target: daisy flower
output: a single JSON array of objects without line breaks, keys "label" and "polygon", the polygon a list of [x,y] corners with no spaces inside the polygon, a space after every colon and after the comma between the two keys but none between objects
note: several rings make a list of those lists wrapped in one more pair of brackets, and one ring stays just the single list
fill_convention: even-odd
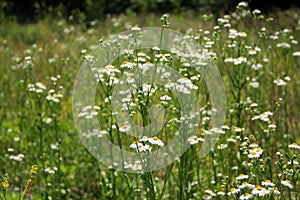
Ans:
[{"label": "daisy flower", "polygon": [[237,178],[236,176],[236,180],[241,180],[248,179],[248,175],[240,174]]},{"label": "daisy flower", "polygon": [[290,148],[293,149],[300,149],[300,145],[296,144],[297,143],[293,143],[287,146]]},{"label": "daisy flower", "polygon": [[252,194],[255,195],[261,196],[265,196],[265,195],[270,193],[270,191],[269,191],[265,188],[264,188],[259,185],[258,185],[252,190]]},{"label": "daisy flower", "polygon": [[269,180],[264,180],[266,181],[262,181],[262,186],[270,187],[274,187],[276,185]]},{"label": "daisy flower", "polygon": [[290,180],[285,180],[281,181],[281,184],[291,189],[293,189],[293,185],[292,185]]},{"label": "daisy flower", "polygon": [[148,139],[148,142],[152,143],[150,144],[156,145],[161,147],[165,144],[156,136],[153,137]]},{"label": "daisy flower", "polygon": [[244,193],[246,194],[241,195],[239,199],[242,200],[246,200],[254,198],[253,197],[253,195],[248,193]]}]

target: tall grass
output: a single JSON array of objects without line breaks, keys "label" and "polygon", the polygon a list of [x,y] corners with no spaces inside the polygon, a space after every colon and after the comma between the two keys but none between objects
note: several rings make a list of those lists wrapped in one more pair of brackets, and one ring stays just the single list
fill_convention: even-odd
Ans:
[{"label": "tall grass", "polygon": [[[1,180],[2,199],[15,199],[21,196],[26,187],[29,167],[37,163],[39,167],[37,177],[26,194],[26,198],[43,199],[225,199],[300,199],[299,173],[300,126],[298,122],[300,117],[300,104],[298,98],[300,91],[300,50],[299,46],[300,30],[299,10],[281,11],[266,17],[258,11],[250,11],[247,6],[241,4],[234,12],[217,19],[210,15],[171,15],[169,19],[172,29],[178,30],[194,38],[209,54],[214,63],[220,70],[226,89],[228,110],[218,143],[203,160],[197,157],[206,134],[210,132],[209,122],[212,110],[204,83],[200,84],[200,79],[192,81],[195,85],[199,85],[199,95],[208,102],[199,108],[200,113],[199,132],[188,139],[191,145],[187,151],[174,163],[159,171],[136,174],[117,171],[100,163],[86,150],[77,134],[72,117],[72,89],[76,73],[81,63],[96,46],[111,35],[131,28],[135,25],[161,27],[159,16],[151,15],[142,17],[121,15],[108,17],[105,22],[94,21],[87,25],[76,24],[69,20],[47,18],[35,24],[18,24],[12,21],[3,21],[0,25],[0,66],[2,73],[0,81],[0,152]],[[98,120],[107,120],[107,129],[110,140],[126,149],[139,137],[128,138],[112,129],[114,120],[103,115]],[[163,131],[160,138],[166,145],[179,126],[171,122]],[[137,115],[136,119],[145,125],[149,123],[146,107],[141,106],[142,115]],[[190,79],[187,67],[179,60],[175,67]],[[109,114],[111,108],[101,103],[102,114]],[[164,105],[171,111],[170,105],[177,106],[175,101]],[[119,68],[123,61],[112,63]],[[112,91],[107,90],[106,96],[98,99],[109,97]],[[149,51],[144,52],[152,56],[154,62],[155,56]],[[132,59],[139,57],[137,49]],[[170,119],[177,117],[178,113],[174,112]],[[157,102],[162,94],[157,94]],[[149,93],[144,98],[150,98]]]}]

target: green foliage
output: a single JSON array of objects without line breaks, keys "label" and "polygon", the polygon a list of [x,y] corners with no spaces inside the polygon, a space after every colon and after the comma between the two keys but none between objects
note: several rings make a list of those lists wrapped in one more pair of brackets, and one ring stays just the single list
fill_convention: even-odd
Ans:
[{"label": "green foliage", "polygon": [[[299,50],[300,32],[299,10],[291,10],[272,14],[274,21],[261,14],[254,14],[246,8],[237,10],[217,20],[208,14],[199,16],[188,13],[172,15],[168,18],[155,15],[134,15],[138,9],[157,8],[168,1],[152,1],[147,3],[140,1],[130,1],[135,7],[129,6],[127,12],[133,15],[111,15],[103,21],[91,21],[87,26],[82,22],[91,20],[80,10],[73,9],[71,18],[65,18],[65,6],[48,8],[53,14],[48,14],[36,23],[19,24],[14,20],[2,16],[0,26],[0,68],[1,72],[0,89],[0,166],[4,169],[0,179],[6,190],[1,190],[0,198],[15,199],[25,190],[28,177],[27,169],[34,164],[38,164],[39,171],[34,182],[26,192],[27,198],[42,199],[143,199],[147,197],[154,199],[234,199],[253,191],[250,187],[235,195],[232,193],[246,181],[258,190],[263,187],[262,182],[268,180],[276,185],[277,189],[270,187],[271,193],[263,197],[254,197],[258,199],[299,199],[299,161],[300,127],[298,122],[300,104],[298,98],[300,91],[299,71],[300,67]],[[212,111],[209,103],[201,107],[201,117],[199,133],[195,134],[197,144],[191,146],[186,153],[175,162],[164,169],[152,173],[132,174],[116,171],[101,164],[85,149],[74,127],[72,111],[72,92],[74,79],[80,64],[99,43],[99,40],[128,29],[137,24],[141,26],[169,26],[169,22],[171,28],[185,33],[195,38],[201,47],[209,52],[213,61],[220,71],[226,88],[228,110],[223,134],[211,153],[203,159],[197,158],[203,135],[209,128],[207,119]],[[104,17],[107,10],[101,7],[103,2],[99,0],[97,7],[91,0],[86,9],[92,12],[103,9],[103,12],[95,13],[95,17]],[[179,60],[174,59],[177,67],[189,76],[190,70]],[[104,115],[110,112],[108,104],[103,104],[99,120],[108,120]],[[163,141],[171,138],[176,126],[171,124]],[[172,6],[180,10],[181,1],[170,1]],[[125,3],[120,1],[104,3],[112,7]],[[206,98],[205,88],[199,92],[202,98]],[[40,89],[41,93],[31,92],[31,88]],[[133,142],[132,138],[126,138],[127,145]],[[258,153],[260,157],[256,159],[249,158]],[[193,6],[200,2],[193,0]],[[115,61],[116,68],[122,68]],[[52,88],[55,93],[48,93]],[[275,196],[275,191],[281,193]]]}]

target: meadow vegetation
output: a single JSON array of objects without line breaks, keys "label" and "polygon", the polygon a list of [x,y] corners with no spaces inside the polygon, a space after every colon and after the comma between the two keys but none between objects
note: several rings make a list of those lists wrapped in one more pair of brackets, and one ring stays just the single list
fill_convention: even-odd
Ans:
[{"label": "meadow vegetation", "polygon": [[[297,8],[266,15],[258,10],[250,10],[246,3],[240,3],[236,10],[220,17],[207,14],[188,13],[165,16],[168,23],[161,25],[160,16],[154,14],[142,15],[108,15],[104,21],[95,20],[88,23],[77,23],[72,15],[68,19],[47,17],[35,23],[19,24],[13,19],[1,18],[0,29],[0,67],[1,71],[0,86],[0,162],[1,170],[0,177],[1,199],[163,199],[300,199],[300,181],[300,123],[300,45],[300,12]],[[77,71],[81,63],[91,58],[89,53],[113,34],[117,34],[126,30],[138,30],[138,26],[168,28],[182,32],[197,42],[208,55],[221,74],[225,85],[227,100],[227,110],[225,124],[219,129],[211,129],[209,123],[213,110],[205,84],[191,63],[176,57],[176,52],[167,52],[155,47],[149,50],[136,49],[124,55],[122,59],[96,69],[100,93],[96,100],[97,109],[83,108],[80,118],[97,117],[105,126],[103,131],[97,134],[108,138],[116,144],[132,152],[143,152],[154,151],[167,144],[176,132],[181,122],[180,107],[171,92],[160,87],[137,88],[135,99],[129,99],[131,113],[134,119],[143,125],[149,123],[147,116],[142,114],[151,103],[158,103],[165,107],[169,114],[165,128],[157,135],[150,138],[135,136],[126,138],[127,127],[118,126],[111,112],[109,99],[113,92],[112,80],[117,81],[122,74],[127,73],[135,67],[151,67],[157,62],[176,69],[185,79],[187,88],[199,94],[199,128],[187,141],[191,145],[185,153],[173,163],[158,171],[143,173],[126,173],[104,165],[92,156],[81,142],[74,125],[72,109],[72,90]],[[197,156],[206,136],[216,131],[220,136],[218,142],[207,156],[201,159]],[[128,168],[142,168],[139,163],[127,164]],[[162,154],[156,159],[163,159]]]}]

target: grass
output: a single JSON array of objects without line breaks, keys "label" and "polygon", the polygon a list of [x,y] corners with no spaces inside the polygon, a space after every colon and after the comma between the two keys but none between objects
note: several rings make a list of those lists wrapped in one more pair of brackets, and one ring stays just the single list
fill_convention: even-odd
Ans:
[{"label": "grass", "polygon": [[[209,122],[212,110],[205,83],[192,78],[198,71],[186,68],[185,63],[172,52],[173,60],[167,59],[163,64],[178,71],[198,86],[200,117],[198,132],[193,133],[188,141],[192,144],[180,158],[164,168],[155,172],[135,173],[128,173],[116,170],[103,164],[90,154],[81,141],[74,124],[72,109],[72,98],[74,81],[80,65],[98,44],[101,39],[106,40],[112,34],[117,34],[132,27],[137,24],[142,27],[150,26],[161,27],[160,16],[149,14],[142,16],[110,16],[104,22],[94,21],[87,25],[74,23],[70,20],[47,18],[34,24],[18,24],[12,21],[2,21],[0,25],[0,66],[2,73],[0,81],[0,147],[1,155],[0,159],[1,173],[2,199],[16,199],[21,196],[30,177],[30,166],[37,164],[39,169],[37,175],[27,193],[27,199],[199,199],[299,199],[300,160],[299,153],[300,144],[299,133],[300,104],[298,98],[300,91],[300,64],[299,47],[300,31],[299,10],[279,11],[268,16],[249,11],[247,7],[240,7],[235,11],[224,17],[217,19],[209,15],[169,15],[170,28],[194,37],[201,47],[207,50],[222,76],[227,96],[227,107],[226,120],[217,143],[211,152],[204,159],[197,156],[205,136],[210,130]],[[130,148],[131,143],[140,139],[136,134],[130,137],[121,131],[122,124],[118,124],[111,115],[110,104],[103,100],[113,94],[113,88],[105,85],[114,77],[102,75],[96,102],[100,109],[97,119],[103,125],[109,140],[125,149],[134,152],[136,148]],[[151,123],[147,108],[152,104],[161,104],[167,111],[168,121],[180,117],[180,107],[174,93],[156,85],[158,91],[152,95],[148,92],[136,97],[135,107],[130,108],[136,122],[145,125]],[[156,136],[166,145],[177,131],[180,125],[175,122],[169,122]],[[134,62],[141,50],[136,50],[132,55],[111,63],[123,73],[131,70],[120,68],[123,61]],[[155,51],[142,49],[149,56],[148,61],[154,64],[161,62],[155,59]],[[173,99],[165,102],[159,98],[163,95],[169,95]],[[153,151],[162,148],[147,140]],[[4,184],[6,172],[8,176],[9,187]],[[164,159],[161,154],[157,159]],[[170,53],[162,50],[162,54]],[[119,125],[116,130],[113,125]],[[48,93],[51,88],[54,92]]]}]

